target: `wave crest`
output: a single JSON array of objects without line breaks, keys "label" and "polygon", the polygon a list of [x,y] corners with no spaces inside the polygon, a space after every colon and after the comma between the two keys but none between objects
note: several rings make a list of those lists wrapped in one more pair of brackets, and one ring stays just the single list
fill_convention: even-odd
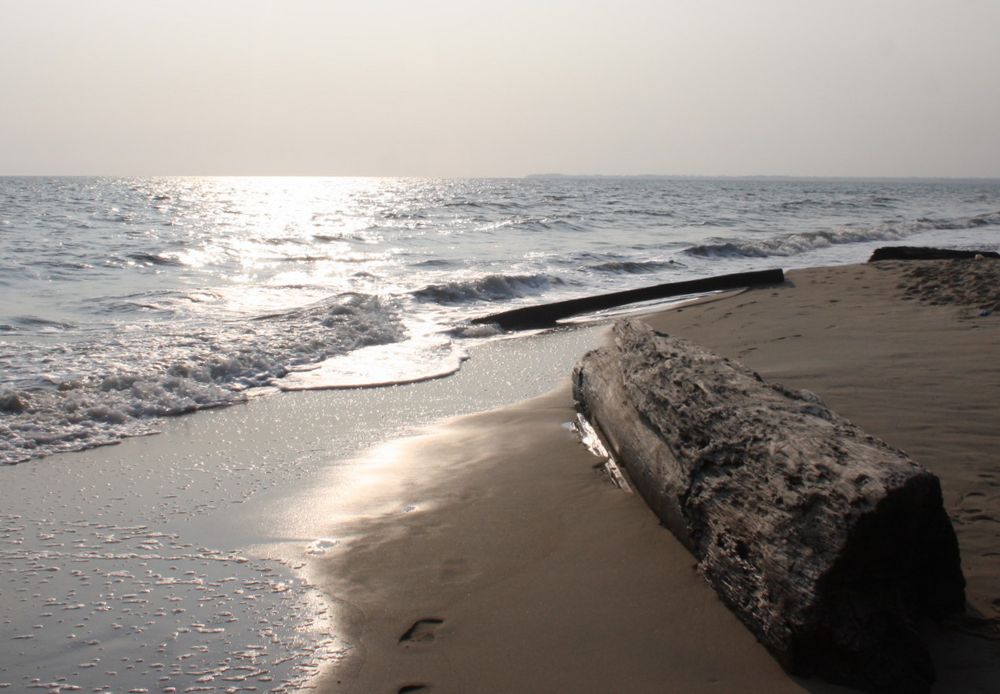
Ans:
[{"label": "wave crest", "polygon": [[128,253],[128,258],[142,265],[169,266],[174,266],[179,267],[185,264],[177,258],[155,253],[145,252]]},{"label": "wave crest", "polygon": [[438,303],[444,305],[453,305],[481,301],[494,302],[512,299],[543,292],[555,286],[565,285],[564,281],[557,277],[543,274],[529,275],[503,275],[493,274],[481,278],[430,285],[411,293],[417,301]]},{"label": "wave crest", "polygon": [[316,363],[368,346],[401,341],[407,335],[396,305],[372,294],[346,293],[309,305],[258,317],[250,321],[234,321],[192,330],[180,340],[171,334],[133,332],[119,335],[118,341],[136,340],[126,351],[151,355],[145,362],[126,365],[105,356],[99,343],[73,343],[51,347],[64,356],[71,351],[66,372],[15,384],[0,393],[0,463],[14,463],[57,452],[88,448],[155,431],[151,418],[175,415],[245,401],[247,389],[271,385],[297,366]]},{"label": "wave crest", "polygon": [[758,258],[796,255],[838,244],[862,243],[872,241],[898,240],[926,231],[956,229],[970,229],[985,226],[1000,225],[1000,211],[964,218],[945,220],[926,218],[905,222],[889,222],[866,228],[841,228],[833,230],[787,234],[761,239],[718,239],[711,243],[692,246],[684,251],[686,255],[708,258]]},{"label": "wave crest", "polygon": [[587,266],[587,270],[598,272],[613,274],[642,274],[655,272],[670,267],[674,267],[680,264],[675,261],[670,260],[668,261],[611,261]]}]

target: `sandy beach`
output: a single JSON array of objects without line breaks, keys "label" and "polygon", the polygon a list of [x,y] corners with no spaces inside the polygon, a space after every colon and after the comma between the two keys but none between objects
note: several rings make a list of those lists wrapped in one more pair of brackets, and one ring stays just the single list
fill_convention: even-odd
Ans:
[{"label": "sandy beach", "polygon": [[[261,691],[434,692],[838,692],[844,687],[790,677],[725,607],[695,569],[695,562],[638,497],[611,485],[569,424],[575,416],[568,378],[578,357],[601,342],[601,325],[486,341],[452,377],[392,388],[299,392],[254,398],[247,404],[163,420],[161,434],[4,468],[0,614],[0,690],[111,691],[252,687]],[[642,316],[661,331],[693,339],[758,371],[764,378],[818,393],[833,409],[907,453],[941,477],[947,508],[960,540],[969,604],[967,617],[923,629],[938,669],[938,692],[991,692],[1000,678],[996,636],[1000,591],[998,431],[998,315],[978,315],[997,301],[997,261],[838,266],[789,272],[783,285],[724,295]]]},{"label": "sandy beach", "polygon": [[[553,393],[512,407],[449,421],[419,436],[382,445],[367,456],[365,478],[329,530],[341,540],[336,550],[314,561],[314,582],[335,601],[351,648],[344,661],[321,682],[321,691],[368,692],[612,692],[821,692],[850,691],[818,680],[790,678],[724,607],[694,569],[694,561],[636,496],[618,490],[593,469],[596,461],[567,426],[574,414],[568,383]],[[1000,604],[1000,475],[995,458],[1000,440],[1000,325],[997,313],[979,314],[999,300],[1000,264],[992,261],[933,261],[842,266],[788,272],[785,285],[743,292],[645,316],[656,329],[691,339],[747,365],[766,379],[817,393],[836,411],[905,452],[941,478],[947,509],[958,535],[967,584],[968,616],[924,629],[939,674],[935,692],[995,691],[1000,678],[997,630]]]}]

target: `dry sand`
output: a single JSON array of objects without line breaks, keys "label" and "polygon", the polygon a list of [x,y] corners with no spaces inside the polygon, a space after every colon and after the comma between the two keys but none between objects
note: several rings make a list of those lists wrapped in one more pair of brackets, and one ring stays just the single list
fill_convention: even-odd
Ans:
[{"label": "dry sand", "polygon": [[[320,684],[323,691],[370,692],[743,692],[848,691],[822,682],[790,678],[719,601],[694,570],[694,561],[637,498],[609,485],[593,468],[595,461],[565,425],[574,416],[567,386],[552,394],[508,409],[454,420],[424,436],[387,445],[372,453],[367,483],[359,487],[354,512],[331,531],[344,539],[338,551],[320,561],[320,585],[340,605],[345,627],[356,645],[351,657]],[[689,338],[748,365],[769,380],[814,391],[842,415],[903,450],[941,477],[947,506],[960,538],[971,616],[925,630],[938,667],[938,692],[1000,691],[1000,658],[996,640],[1000,597],[1000,315],[978,316],[979,308],[999,301],[1000,261],[882,263],[793,271],[784,286],[754,290],[645,318],[660,330]],[[384,512],[403,505],[409,513]]]}]

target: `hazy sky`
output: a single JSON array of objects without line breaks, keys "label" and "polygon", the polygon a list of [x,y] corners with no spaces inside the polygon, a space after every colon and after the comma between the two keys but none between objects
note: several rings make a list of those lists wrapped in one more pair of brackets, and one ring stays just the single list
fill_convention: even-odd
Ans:
[{"label": "hazy sky", "polygon": [[996,0],[502,0],[172,0],[0,0],[0,174],[183,174],[520,175],[532,172],[906,176],[1000,176],[1000,2]]}]

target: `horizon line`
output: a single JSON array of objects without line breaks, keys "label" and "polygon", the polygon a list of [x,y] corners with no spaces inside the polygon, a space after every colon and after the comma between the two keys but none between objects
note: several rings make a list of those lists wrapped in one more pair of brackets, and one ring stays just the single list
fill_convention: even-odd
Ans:
[{"label": "horizon line", "polygon": [[47,174],[33,173],[0,173],[0,178],[306,178],[403,179],[483,180],[548,179],[628,178],[639,179],[743,179],[806,180],[955,180],[1000,181],[1000,175],[907,175],[777,174],[700,174],[618,173],[570,173],[546,172],[515,175],[439,175],[417,174],[311,174],[299,173],[255,174],[200,173],[192,174],[60,173]]}]

